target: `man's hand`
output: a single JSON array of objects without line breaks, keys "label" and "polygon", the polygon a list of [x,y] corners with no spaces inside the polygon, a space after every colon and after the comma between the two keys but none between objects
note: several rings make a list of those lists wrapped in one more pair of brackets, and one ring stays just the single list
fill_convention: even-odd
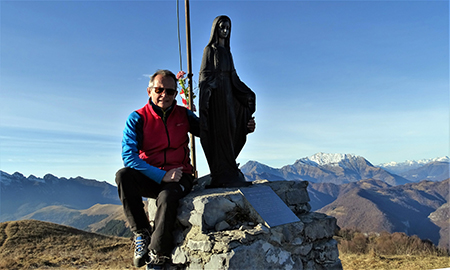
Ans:
[{"label": "man's hand", "polygon": [[256,123],[254,119],[254,117],[252,117],[249,121],[247,125],[248,132],[251,133],[255,131],[256,127]]},{"label": "man's hand", "polygon": [[179,167],[170,170],[165,174],[162,180],[162,182],[177,182],[181,179],[182,175],[182,171],[183,167]]}]

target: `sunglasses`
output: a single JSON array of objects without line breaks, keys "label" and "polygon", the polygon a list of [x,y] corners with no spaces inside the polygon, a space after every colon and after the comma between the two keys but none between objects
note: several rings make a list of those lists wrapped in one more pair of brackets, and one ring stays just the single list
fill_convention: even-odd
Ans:
[{"label": "sunglasses", "polygon": [[165,91],[166,95],[172,96],[173,95],[177,92],[176,91],[175,89],[167,88],[157,87],[153,87],[153,88],[155,92],[155,93],[160,94],[164,91]]}]

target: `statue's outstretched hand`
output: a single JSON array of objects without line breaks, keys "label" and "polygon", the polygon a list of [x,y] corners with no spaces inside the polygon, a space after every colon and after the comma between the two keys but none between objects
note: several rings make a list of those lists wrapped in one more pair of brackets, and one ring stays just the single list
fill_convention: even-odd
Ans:
[{"label": "statue's outstretched hand", "polygon": [[192,112],[196,112],[197,110],[195,104],[192,104],[192,108],[190,109]]},{"label": "statue's outstretched hand", "polygon": [[249,121],[247,125],[248,132],[251,133],[255,131],[256,127],[256,123],[254,119],[256,118],[252,117]]},{"label": "statue's outstretched hand", "polygon": [[183,167],[179,167],[177,168],[172,169],[168,171],[167,171],[162,180],[162,182],[177,182],[181,179],[182,175],[182,171]]}]

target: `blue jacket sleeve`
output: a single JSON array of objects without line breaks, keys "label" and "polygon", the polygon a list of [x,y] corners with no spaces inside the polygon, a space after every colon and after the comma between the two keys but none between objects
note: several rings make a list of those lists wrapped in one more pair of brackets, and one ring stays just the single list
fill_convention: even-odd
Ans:
[{"label": "blue jacket sleeve", "polygon": [[157,183],[161,183],[166,171],[160,169],[156,167],[150,165],[143,160],[139,156],[139,146],[142,141],[143,131],[142,132],[143,125],[141,117],[136,111],[130,114],[127,120],[125,128],[123,132],[122,147],[122,157],[125,167],[129,167],[139,171]]}]

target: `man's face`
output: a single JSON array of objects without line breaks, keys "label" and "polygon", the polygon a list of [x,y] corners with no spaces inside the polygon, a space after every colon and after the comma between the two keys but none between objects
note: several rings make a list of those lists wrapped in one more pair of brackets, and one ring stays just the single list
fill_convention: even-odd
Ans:
[{"label": "man's face", "polygon": [[[153,86],[147,88],[148,94],[154,104],[162,108],[162,109],[166,109],[170,107],[175,99],[177,92],[175,91],[174,94],[170,95],[166,92],[171,92],[170,90],[176,90],[176,84],[174,80],[170,77],[164,77],[161,75],[157,75],[153,82]],[[167,89],[161,92],[162,88]]]}]

